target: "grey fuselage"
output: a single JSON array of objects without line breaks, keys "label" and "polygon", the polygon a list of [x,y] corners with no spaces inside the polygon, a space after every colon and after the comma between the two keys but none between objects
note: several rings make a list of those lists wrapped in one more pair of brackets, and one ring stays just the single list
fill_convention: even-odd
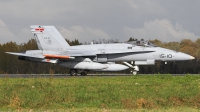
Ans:
[{"label": "grey fuselage", "polygon": [[149,60],[162,61],[174,61],[189,60],[194,57],[187,54],[159,47],[147,46],[137,46],[129,44],[123,43],[119,43],[115,44],[98,44],[84,45],[70,46],[70,48],[65,49],[68,50],[77,50],[75,51],[82,50],[86,50],[96,54],[97,57],[93,59],[93,61],[102,62],[110,62],[129,61],[145,61]]}]

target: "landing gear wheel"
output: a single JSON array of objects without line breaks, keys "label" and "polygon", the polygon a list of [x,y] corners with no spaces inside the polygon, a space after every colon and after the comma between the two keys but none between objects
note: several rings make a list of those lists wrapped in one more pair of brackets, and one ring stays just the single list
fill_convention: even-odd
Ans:
[{"label": "landing gear wheel", "polygon": [[137,71],[133,71],[132,74],[135,75],[137,74]]},{"label": "landing gear wheel", "polygon": [[86,76],[88,74],[85,72],[81,72],[81,74],[80,72],[81,76]]},{"label": "landing gear wheel", "polygon": [[71,77],[72,76],[76,76],[77,74],[77,70],[75,69],[71,69],[70,72]]}]

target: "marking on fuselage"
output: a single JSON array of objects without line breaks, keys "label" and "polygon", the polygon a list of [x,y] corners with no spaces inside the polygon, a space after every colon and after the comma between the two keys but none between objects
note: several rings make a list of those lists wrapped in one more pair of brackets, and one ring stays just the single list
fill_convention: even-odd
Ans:
[{"label": "marking on fuselage", "polygon": [[172,58],[173,57],[172,54],[162,54],[161,53],[160,58]]}]

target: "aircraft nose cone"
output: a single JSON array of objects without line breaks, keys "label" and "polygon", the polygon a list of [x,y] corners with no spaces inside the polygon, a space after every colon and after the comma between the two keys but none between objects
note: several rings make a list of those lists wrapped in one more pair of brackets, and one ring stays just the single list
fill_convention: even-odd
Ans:
[{"label": "aircraft nose cone", "polygon": [[190,60],[196,59],[192,56],[190,56]]},{"label": "aircraft nose cone", "polygon": [[178,52],[176,55],[176,60],[191,60],[196,59],[192,56],[181,52]]}]

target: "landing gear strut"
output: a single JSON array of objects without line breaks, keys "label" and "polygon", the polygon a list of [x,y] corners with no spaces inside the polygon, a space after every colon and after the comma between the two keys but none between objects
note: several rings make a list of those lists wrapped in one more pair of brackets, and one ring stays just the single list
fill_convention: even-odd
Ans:
[{"label": "landing gear strut", "polygon": [[130,64],[127,62],[122,62],[131,68],[132,69],[134,69],[130,71],[133,73],[131,74],[136,75],[139,70],[139,68],[136,64],[136,66],[130,65],[133,64],[133,62],[130,63],[132,64]]}]

